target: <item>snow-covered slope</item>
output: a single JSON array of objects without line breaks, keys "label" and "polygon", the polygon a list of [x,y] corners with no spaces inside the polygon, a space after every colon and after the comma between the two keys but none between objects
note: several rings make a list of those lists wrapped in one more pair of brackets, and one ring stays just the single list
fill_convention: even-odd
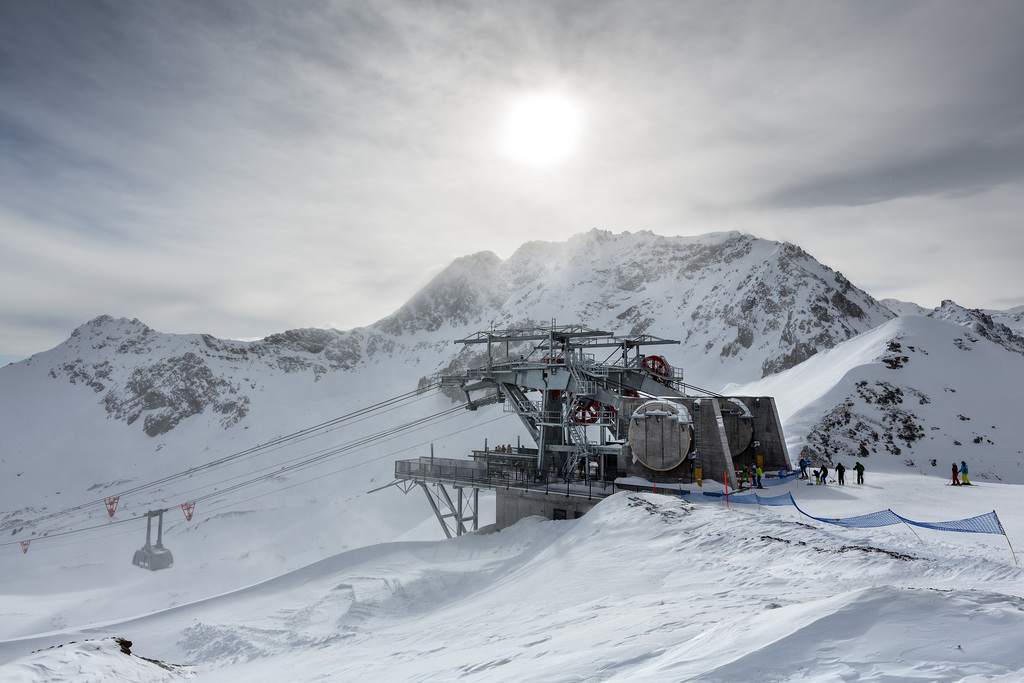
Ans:
[{"label": "snow-covered slope", "polygon": [[880,303],[898,316],[915,315],[928,315],[931,311],[913,302],[906,302],[896,299],[889,298],[880,300]]},{"label": "snow-covered slope", "polygon": [[[652,496],[619,496],[575,523],[525,522],[499,534],[439,542],[380,544],[388,539],[438,539],[441,533],[419,493],[367,492],[391,482],[393,460],[428,453],[457,458],[484,440],[516,442],[520,425],[497,408],[449,413],[451,400],[426,388],[430,378],[469,362],[475,350],[451,342],[486,327],[552,321],[679,339],[665,354],[693,383],[713,389],[753,381],[738,392],[776,395],[792,452],[868,465],[868,487],[795,491],[809,511],[841,517],[891,507],[913,518],[939,521],[998,509],[1011,518],[1010,536],[1024,531],[1017,487],[992,481],[1022,483],[1020,406],[1024,346],[1011,313],[969,311],[946,301],[928,317],[896,315],[796,247],[733,233],[684,238],[593,232],[560,244],[530,243],[505,261],[486,253],[460,258],[394,315],[358,331],[294,330],[251,343],[155,332],[137,320],[101,317],[80,327],[58,348],[0,369],[0,474],[5,482],[0,510],[0,661],[20,660],[0,669],[1,680],[88,680],[119,675],[140,680],[318,680],[334,678],[506,680],[510,677],[739,680],[801,676],[814,680],[870,676],[957,680],[975,672],[1013,680],[1019,661],[1020,576],[998,539],[925,535],[927,547],[895,528],[860,532],[808,527],[790,512],[723,511]],[[145,537],[143,512],[167,507],[164,542],[176,554],[173,570],[150,573],[128,564]],[[982,487],[962,491],[943,487],[949,462],[965,459]],[[194,667],[170,670],[121,653],[109,636],[133,639],[136,654]],[[913,643],[888,636],[926,626],[936,635]],[[116,516],[108,517],[101,500],[120,494]],[[485,525],[494,510],[486,494],[480,502]],[[191,521],[176,506],[198,499]]]},{"label": "snow-covered slope", "polygon": [[988,315],[996,322],[1006,326],[1015,332],[1016,334],[1024,336],[1024,306],[1020,306],[1004,311],[999,311],[987,310],[983,312]]},{"label": "snow-covered slope", "polygon": [[1024,384],[1024,359],[1017,339],[1004,326],[980,323],[975,314],[947,301],[932,317],[911,316],[898,318],[825,352],[788,371],[737,390],[741,393],[776,396],[792,453],[831,463],[843,462],[848,469],[857,459],[870,469],[897,471],[909,467],[926,474],[949,478],[952,463],[968,462],[973,478],[1024,483],[1024,423],[1021,419],[1021,397]]},{"label": "snow-covered slope", "polygon": [[[1022,575],[1003,537],[919,530],[920,538],[903,526],[848,530],[809,520],[792,509],[685,502],[673,496],[619,493],[579,520],[555,522],[532,517],[498,533],[438,542],[386,544],[347,552],[244,590],[143,617],[0,643],[0,676],[5,681],[84,680],[88,674],[121,675],[132,680],[265,681],[379,680],[383,681],[634,680],[715,681],[798,680],[1013,681],[1024,666]],[[1020,487],[997,484],[976,491],[952,489],[933,478],[872,474],[865,486],[824,487],[793,484],[794,495],[810,514],[843,517],[890,507],[912,519],[929,521],[999,510],[1012,537],[1024,534]],[[187,667],[171,671],[143,667],[138,658],[118,655],[110,637],[131,639],[135,654]],[[17,606],[31,610],[31,596],[22,596]]]}]

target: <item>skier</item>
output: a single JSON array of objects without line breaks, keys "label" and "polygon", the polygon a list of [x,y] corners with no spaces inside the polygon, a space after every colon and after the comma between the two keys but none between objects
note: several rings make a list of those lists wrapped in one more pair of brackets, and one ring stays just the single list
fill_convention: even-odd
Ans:
[{"label": "skier", "polygon": [[758,465],[755,472],[756,476],[756,488],[761,489],[763,488],[761,480],[762,480],[763,471],[761,466]]},{"label": "skier", "polygon": [[952,465],[952,485],[957,486],[961,485],[958,476],[959,471],[956,463],[954,462]]},{"label": "skier", "polygon": [[808,463],[804,458],[801,458],[799,462],[800,468],[800,474],[799,479],[807,479],[809,478],[806,470]]},{"label": "skier", "polygon": [[846,469],[840,462],[836,468],[836,472],[838,480],[839,485],[845,485],[845,479],[844,477]]},{"label": "skier", "polygon": [[961,477],[961,481],[962,485],[972,485],[968,478],[968,468],[965,461],[961,461],[961,466],[959,470]]},{"label": "skier", "polygon": [[863,484],[863,474],[865,469],[863,465],[858,461],[855,465],[855,469],[857,473],[857,484]]},{"label": "skier", "polygon": [[828,470],[827,466],[823,462],[820,468],[821,474],[821,484],[825,485],[827,484]]}]

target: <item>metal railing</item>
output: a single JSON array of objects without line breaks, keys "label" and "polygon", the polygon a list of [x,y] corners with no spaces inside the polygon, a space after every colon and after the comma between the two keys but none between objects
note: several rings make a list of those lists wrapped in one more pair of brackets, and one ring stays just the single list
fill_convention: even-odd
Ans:
[{"label": "metal railing", "polygon": [[552,473],[538,472],[535,467],[452,459],[421,457],[414,460],[395,461],[395,478],[422,483],[439,483],[485,489],[517,489],[590,498],[610,496],[619,489],[613,481],[566,479]]}]

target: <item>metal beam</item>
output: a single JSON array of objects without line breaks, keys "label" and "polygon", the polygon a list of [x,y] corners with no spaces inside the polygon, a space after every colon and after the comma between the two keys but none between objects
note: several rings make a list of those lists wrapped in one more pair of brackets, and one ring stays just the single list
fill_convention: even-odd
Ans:
[{"label": "metal beam", "polygon": [[[451,498],[444,485],[438,482],[433,484],[436,491],[432,493],[426,482],[418,482],[422,487],[435,514],[447,538],[452,538],[454,532],[454,536],[460,536],[469,532],[465,523],[472,522],[472,531],[478,530],[479,526],[478,504],[479,496],[479,490],[475,487],[453,486],[457,491],[457,503]],[[472,492],[468,497],[464,493],[463,488],[470,488]],[[447,513],[442,513],[442,507],[448,509]],[[454,524],[449,524],[448,519],[453,520]]]},{"label": "metal beam", "polygon": [[450,539],[452,535],[438,507],[425,482],[420,482],[420,483],[431,506],[446,535],[446,537]]}]

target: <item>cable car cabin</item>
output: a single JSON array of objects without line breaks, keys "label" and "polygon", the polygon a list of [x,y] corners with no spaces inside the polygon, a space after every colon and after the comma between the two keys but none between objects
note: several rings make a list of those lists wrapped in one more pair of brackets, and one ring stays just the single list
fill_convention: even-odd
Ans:
[{"label": "cable car cabin", "polygon": [[173,566],[173,557],[171,552],[168,548],[153,546],[147,546],[135,551],[132,562],[136,566],[153,571],[161,569],[169,568]]},{"label": "cable car cabin", "polygon": [[[165,510],[158,511],[150,511],[145,514],[147,518],[147,531],[146,544],[140,549],[135,551],[132,562],[133,565],[153,571],[173,567],[173,557],[171,551],[162,545],[162,518]],[[158,518],[158,537],[155,545],[151,545],[151,524],[153,516]]]}]

